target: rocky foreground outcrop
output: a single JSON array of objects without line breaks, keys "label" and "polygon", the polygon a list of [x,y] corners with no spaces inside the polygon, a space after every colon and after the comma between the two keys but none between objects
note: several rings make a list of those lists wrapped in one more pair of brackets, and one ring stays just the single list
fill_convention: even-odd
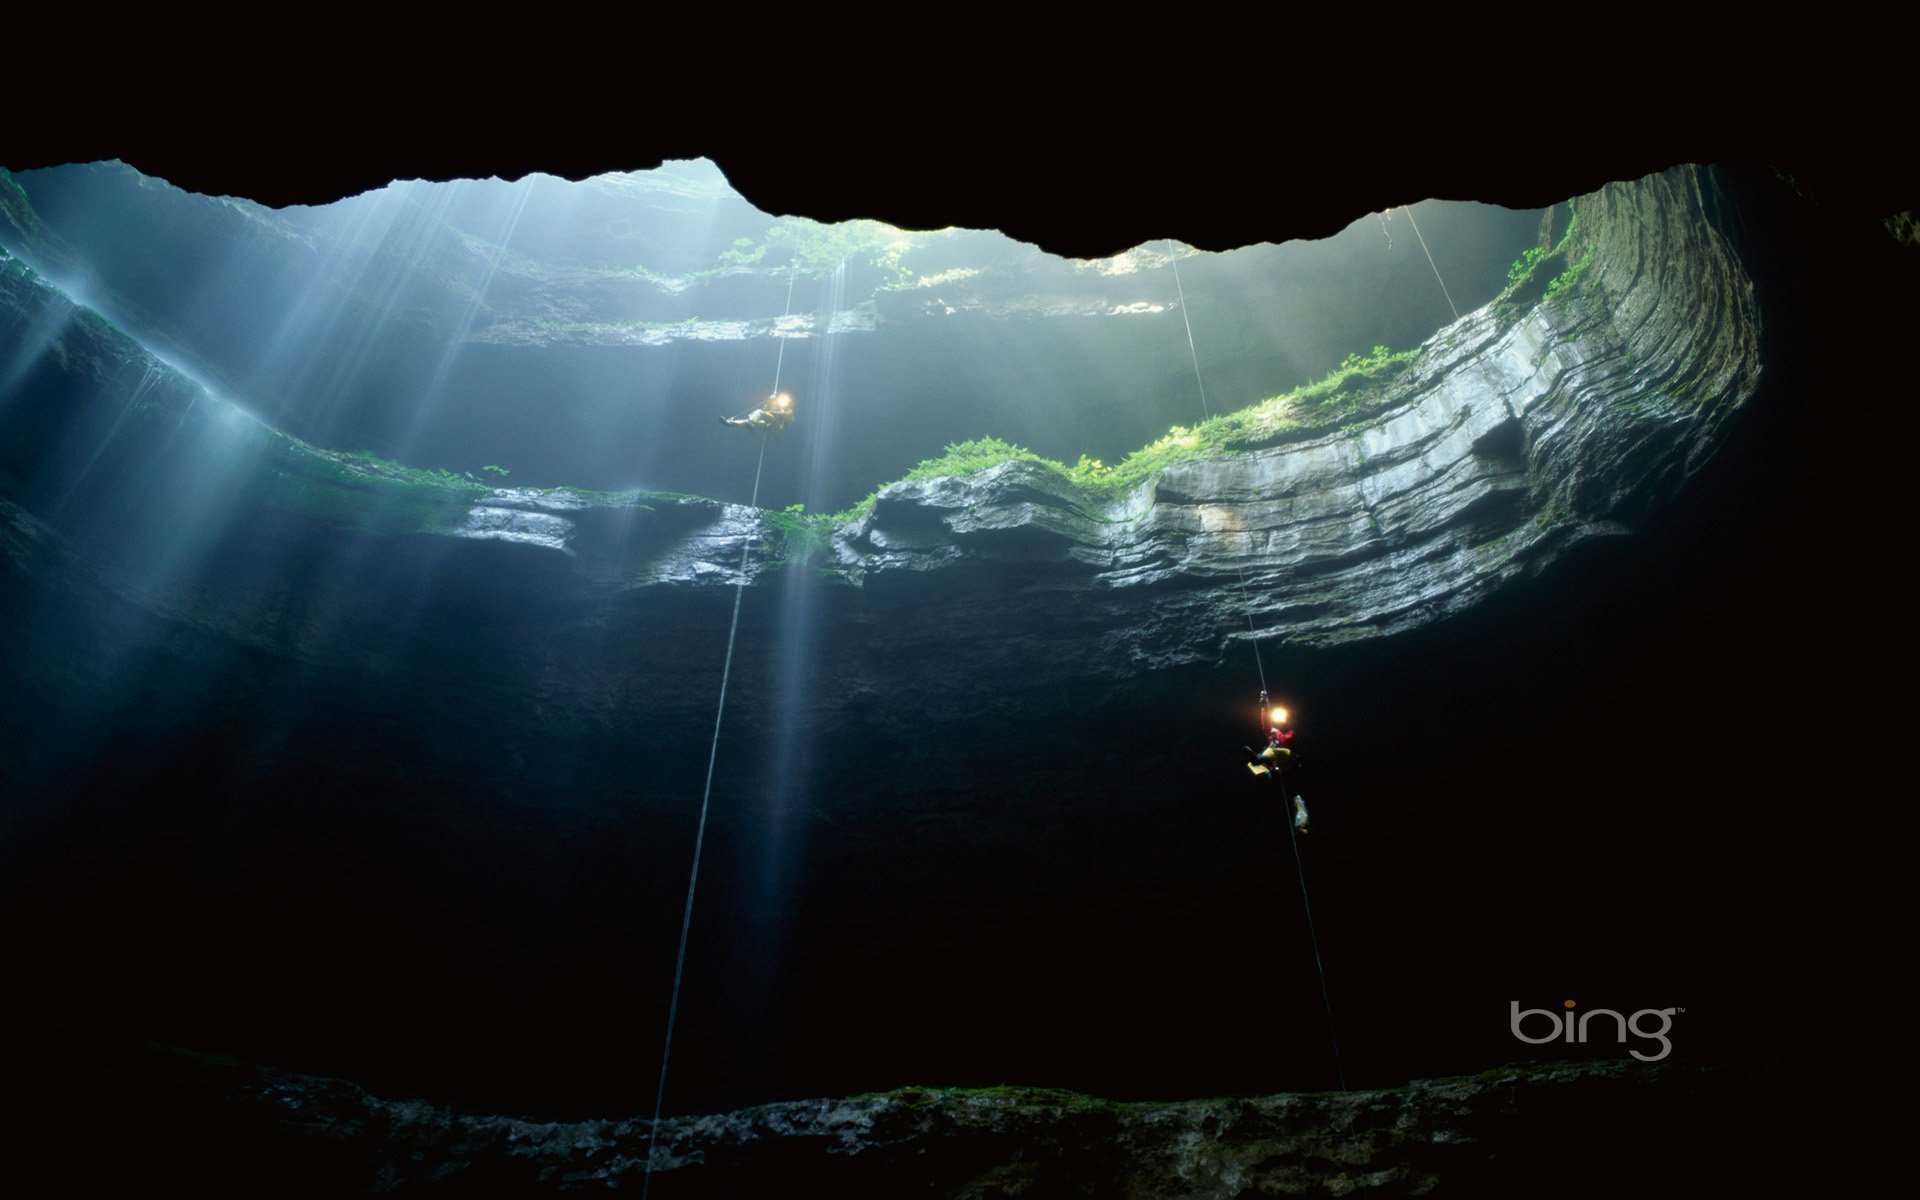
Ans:
[{"label": "rocky foreground outcrop", "polygon": [[[1048,1088],[908,1089],[854,1098],[801,1100],[663,1121],[651,1151],[646,1118],[545,1121],[464,1113],[426,1101],[384,1099],[346,1081],[289,1073],[152,1045],[139,1047],[94,1040],[63,1050],[63,1077],[27,1125],[44,1128],[37,1157],[14,1161],[0,1176],[75,1183],[159,1169],[163,1177],[216,1190],[242,1186],[279,1195],[509,1195],[652,1194],[664,1197],[835,1196],[1230,1198],[1243,1196],[1606,1195],[1644,1180],[1671,1188],[1771,1186],[1872,1175],[1872,1160],[1828,1159],[1807,1142],[1858,1106],[1816,1069],[1611,1060],[1520,1065],[1386,1089],[1123,1103]],[[69,1144],[107,1137],[122,1156],[68,1157]],[[21,1082],[45,1086],[28,1054]]]},{"label": "rocky foreground outcrop", "polygon": [[[654,1150],[652,1187],[662,1196],[775,1195],[803,1176],[811,1193],[840,1195],[1229,1197],[1244,1196],[1410,1196],[1494,1185],[1554,1180],[1547,1145],[1527,1146],[1528,1137],[1587,1148],[1598,1130],[1546,1132],[1555,1120],[1603,1122],[1612,1136],[1650,1138],[1641,1145],[1657,1155],[1676,1118],[1708,1095],[1724,1102],[1732,1074],[1610,1063],[1499,1069],[1471,1078],[1425,1081],[1397,1089],[1150,1103],[1112,1103],[1061,1090],[1003,1089],[985,1092],[911,1089],[868,1097],[793,1102],[663,1122]],[[632,1188],[647,1174],[648,1138],[645,1120],[545,1123],[462,1115],[426,1104],[383,1101],[339,1081],[282,1076],[253,1084],[250,1099],[359,1160],[365,1181],[382,1192],[429,1192],[483,1179],[538,1194]]]}]

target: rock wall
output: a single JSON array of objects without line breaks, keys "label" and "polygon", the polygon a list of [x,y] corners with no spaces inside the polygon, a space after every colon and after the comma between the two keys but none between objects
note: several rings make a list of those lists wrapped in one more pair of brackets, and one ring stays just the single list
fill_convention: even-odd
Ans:
[{"label": "rock wall", "polygon": [[[1860,1101],[1815,1072],[1609,1060],[1521,1065],[1390,1089],[1118,1104],[1064,1090],[909,1088],[872,1096],[797,1101],[663,1121],[651,1155],[645,1118],[548,1122],[468,1114],[416,1100],[386,1100],[345,1081],[273,1070],[152,1046],[137,1049],[83,1045],[51,1090],[34,1055],[22,1075],[50,1105],[27,1122],[38,1152],[0,1175],[53,1190],[136,1182],[157,1165],[165,1178],[223,1195],[252,1190],[292,1196],[550,1196],[648,1191],[664,1198],[828,1194],[847,1197],[1126,1197],[1209,1200],[1246,1196],[1611,1195],[1653,1178],[1668,1190],[1867,1186],[1887,1171],[1869,1155],[1812,1153],[1818,1135],[1866,1111]],[[86,1153],[105,1128],[122,1154]],[[100,1072],[114,1090],[76,1085]]]},{"label": "rock wall", "polygon": [[[424,530],[464,540],[512,541],[567,556],[573,576],[603,604],[643,602],[647,589],[729,587],[745,575],[757,587],[800,562],[826,568],[820,587],[855,590],[834,602],[877,662],[939,630],[1029,629],[1043,653],[1117,675],[1217,658],[1240,640],[1316,647],[1392,635],[1462,610],[1511,579],[1540,571],[1582,540],[1625,532],[1672,495],[1713,448],[1760,378],[1758,314],[1710,171],[1686,167],[1584,197],[1564,282],[1545,281],[1466,316],[1431,339],[1363,419],[1166,467],[1120,498],[1094,496],[1044,465],[1016,461],[966,477],[921,480],[885,488],[865,517],[832,532],[829,558],[817,560],[773,517],[697,498],[487,489],[476,481],[395,479],[232,415],[105,323],[80,319],[66,298],[10,273],[19,361],[60,376],[35,412],[15,405],[12,471],[29,492],[69,499],[110,479],[144,478],[175,509],[212,503],[193,489],[214,470],[259,499],[255,509],[385,532]],[[105,427],[112,471],[32,455],[33,443],[74,443],[87,423]],[[66,530],[130,553],[134,533],[154,540],[138,519],[108,529]]]},{"label": "rock wall", "polygon": [[1579,202],[1592,259],[1566,289],[1519,312],[1501,303],[1474,312],[1429,340],[1379,416],[1314,438],[1167,467],[1117,503],[1089,501],[1045,468],[1018,461],[972,477],[899,484],[882,492],[870,515],[835,538],[840,563],[850,577],[881,596],[895,578],[916,573],[963,575],[971,563],[1030,578],[1012,597],[997,592],[995,604],[1053,608],[1065,590],[1081,601],[1074,636],[1099,644],[1098,660],[1124,672],[1216,655],[1223,637],[1245,638],[1248,614],[1262,639],[1315,646],[1393,634],[1456,612],[1518,574],[1539,571],[1584,538],[1622,533],[1674,492],[1716,445],[1725,421],[1754,392],[1760,372],[1758,315],[1708,173],[1688,169],[1608,188]]}]

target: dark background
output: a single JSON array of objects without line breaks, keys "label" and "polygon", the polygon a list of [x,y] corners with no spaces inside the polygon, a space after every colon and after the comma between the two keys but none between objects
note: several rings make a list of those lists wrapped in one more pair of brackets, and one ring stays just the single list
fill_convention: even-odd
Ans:
[{"label": "dark background", "polygon": [[[1324,233],[1367,211],[1432,194],[1536,206],[1681,160],[1726,161],[1765,318],[1765,381],[1725,447],[1665,515],[1458,619],[1376,645],[1268,658],[1300,713],[1317,825],[1303,849],[1350,1084],[1366,1086],[1544,1056],[1507,1035],[1506,1006],[1686,1007],[1673,1036],[1684,1056],[1798,1061],[1864,1074],[1910,1046],[1885,1018],[1910,924],[1903,868],[1914,827],[1900,781],[1910,609],[1890,580],[1909,539],[1910,381],[1894,354],[1914,328],[1913,257],[1868,218],[1912,206],[1910,99],[1871,47],[1884,31],[1653,29],[1619,14],[1600,26],[1442,40],[1362,22],[1328,55],[1248,48],[1242,29],[1102,31],[1135,49],[1107,75],[1059,65],[1003,31],[1014,70],[876,60],[857,42],[769,76],[765,48],[734,61],[717,42],[652,44],[623,72],[543,58],[539,44],[495,48],[476,90],[391,50],[179,72],[132,90],[129,50],[94,57],[120,102],[19,124],[0,153],[9,168],[116,155],[184,187],[278,202],[323,200],[394,176],[588,172],[709,153],[762,208],[917,225],[993,225],[1060,251],[1090,253],[1170,234],[1205,246]],[[1253,684],[1231,664],[1112,687],[1066,678],[1052,703],[1007,709],[932,682],[924,721],[820,729],[807,772],[819,810],[790,861],[794,901],[762,897],[766,799],[715,820],[669,1095],[670,1112],[910,1084],[1038,1083],[1127,1097],[1326,1087],[1335,1081],[1285,829],[1237,765]],[[315,718],[291,748],[258,762],[228,709],[170,710],[121,696],[125,753],[73,769],[69,804],[16,846],[4,874],[16,1005],[36,1020],[85,1022],[364,1081],[371,1089],[544,1115],[643,1110],[651,1096],[690,827],[648,842],[630,828],[543,831],[487,791],[498,748],[450,714],[443,742],[408,727],[405,659],[391,701],[350,670],[311,683]],[[527,567],[507,556],[483,572],[420,569],[445,612],[511,632],[498,607]],[[701,765],[664,727],[605,750],[600,785],[626,768],[693,795]],[[716,792],[749,797],[781,784],[760,762],[726,759]],[[515,768],[565,794],[579,745],[567,742]],[[746,671],[731,702],[742,714],[780,711],[774,679]],[[469,784],[437,798],[421,784],[466,758]],[[52,625],[15,644],[84,635]]]}]

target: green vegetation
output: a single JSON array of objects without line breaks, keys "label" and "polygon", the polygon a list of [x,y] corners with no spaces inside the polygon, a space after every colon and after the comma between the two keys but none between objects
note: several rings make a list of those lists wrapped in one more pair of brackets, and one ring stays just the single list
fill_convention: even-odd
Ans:
[{"label": "green vegetation", "polygon": [[413,468],[378,458],[368,451],[342,455],[319,450],[273,430],[257,482],[262,500],[269,505],[340,525],[376,532],[418,532],[445,528],[463,518],[475,501],[492,491],[487,485],[447,470]]},{"label": "green vegetation", "polygon": [[1566,228],[1551,249],[1539,245],[1529,249],[1509,267],[1507,287],[1494,303],[1510,312],[1521,301],[1533,298],[1533,288],[1538,286],[1537,277],[1543,270],[1559,268],[1541,294],[1541,299],[1554,300],[1568,291],[1592,260],[1594,246],[1589,244],[1583,257],[1569,265],[1568,258],[1580,228],[1579,212],[1575,200],[1568,203],[1571,216]]},{"label": "green vegetation", "polygon": [[[494,493],[494,480],[441,468],[416,468],[381,458],[368,450],[346,453],[318,449],[278,431],[268,431],[266,452],[253,484],[261,501],[269,506],[336,525],[380,533],[434,532],[461,525],[474,505]],[[686,503],[715,506],[718,502],[702,497],[637,489],[609,491],[568,487],[525,489],[549,496],[566,496],[591,507],[654,510],[657,506]],[[783,560],[809,558],[818,549],[805,544],[812,533],[797,527]],[[831,528],[824,519],[800,516],[800,506],[789,509],[788,523],[817,524],[817,546],[824,547]],[[507,469],[488,464],[479,471],[505,476]]]},{"label": "green vegetation", "polygon": [[783,510],[763,510],[762,519],[771,527],[776,544],[772,548],[770,566],[805,565],[829,551],[833,519],[822,515],[807,515],[804,504],[794,504]]},{"label": "green vegetation", "polygon": [[1550,282],[1544,295],[1544,300],[1553,301],[1570,289],[1579,276],[1591,262],[1594,252],[1594,247],[1590,245],[1586,252],[1580,259],[1558,275]]},{"label": "green vegetation", "polygon": [[842,261],[850,260],[869,263],[890,274],[895,283],[907,282],[913,273],[902,265],[901,258],[910,245],[909,235],[891,226],[873,220],[854,220],[828,226],[799,217],[774,224],[760,242],[743,237],[719,256],[720,269],[743,266],[789,266],[806,276],[817,277],[831,273]]},{"label": "green vegetation", "polygon": [[[353,473],[358,480],[393,481],[410,486],[452,490],[475,499],[491,489],[468,474],[457,473],[444,468],[417,468],[381,458],[368,449],[339,456],[352,462],[359,470]],[[325,452],[313,450],[323,461],[333,457]],[[488,470],[505,470],[498,468],[482,468]]]},{"label": "green vegetation", "polygon": [[1068,473],[1068,467],[1021,447],[996,438],[987,437],[949,444],[941,456],[920,462],[902,478],[907,481],[953,476],[964,476],[1010,461],[1030,461],[1049,466],[1064,473]]},{"label": "green vegetation", "polygon": [[1536,246],[1525,251],[1521,258],[1510,265],[1507,275],[1509,288],[1516,288],[1530,278],[1536,267],[1551,253],[1547,248]]},{"label": "green vegetation", "polygon": [[[1366,354],[1351,354],[1324,378],[1232,413],[1215,416],[1192,427],[1174,426],[1168,433],[1112,466],[1083,455],[1072,467],[1003,440],[989,437],[949,444],[941,456],[924,460],[903,476],[902,481],[967,475],[1011,461],[1028,461],[1047,467],[1088,492],[1104,497],[1120,495],[1166,466],[1240,449],[1250,449],[1335,428],[1358,426],[1384,406],[1392,379],[1418,357],[1418,350],[1398,351],[1379,344]],[[871,509],[879,490],[830,519],[837,521],[856,520]]]},{"label": "green vegetation", "polygon": [[[1013,461],[1033,462],[1096,500],[1117,498],[1168,466],[1329,432],[1360,433],[1376,422],[1395,396],[1394,384],[1419,355],[1377,344],[1368,352],[1350,354],[1322,379],[1190,426],[1178,426],[1112,465],[1083,454],[1071,465],[998,438],[982,437],[947,444],[940,455],[920,461],[897,482],[965,476]],[[298,469],[278,468],[283,496],[307,511],[331,511],[363,527],[424,529],[464,511],[489,488],[472,474],[404,467],[364,452],[349,457],[313,452],[313,463]],[[797,218],[777,222],[761,240],[742,238],[720,255],[713,273],[745,266],[789,267],[808,275],[824,275],[846,260],[894,272],[899,283],[913,279],[900,260],[911,244],[910,235],[874,220],[825,225]],[[1577,261],[1568,260],[1580,236],[1579,210],[1569,201],[1571,218],[1554,245],[1529,248],[1508,270],[1508,286],[1496,302],[1514,307],[1531,294],[1552,301],[1572,290],[1594,257],[1591,243]],[[881,488],[834,515],[808,514],[801,504],[765,513],[773,565],[807,565],[829,556],[832,527],[868,514]],[[698,319],[671,322],[581,323],[580,328],[632,331],[690,325]],[[641,495],[587,493],[565,488],[596,504],[624,505],[641,502]],[[505,478],[509,470],[491,463],[478,470]],[[1552,514],[1547,529],[1565,518]]]}]

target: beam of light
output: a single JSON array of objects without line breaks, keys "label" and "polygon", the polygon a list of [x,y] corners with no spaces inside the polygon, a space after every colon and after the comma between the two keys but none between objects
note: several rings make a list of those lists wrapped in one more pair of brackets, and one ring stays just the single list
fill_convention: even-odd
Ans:
[{"label": "beam of light", "polygon": [[[262,519],[256,487],[277,434],[176,356],[141,347],[89,388],[59,401],[57,424],[42,427],[27,499],[33,511],[101,567],[107,586],[145,610],[190,630],[225,631],[187,637],[196,647],[191,671],[153,643],[152,627],[144,620],[97,621],[87,644],[90,676],[112,684],[53,724],[58,744],[110,754],[114,739],[138,730],[188,726],[196,713],[227,703],[218,683],[227,667],[255,641],[296,646],[314,641],[316,632],[295,619],[269,636],[254,632],[263,613],[332,612],[326,587],[298,609],[288,607],[289,563],[311,559],[313,548],[295,544]],[[1,371],[0,411],[21,403],[51,403],[32,388],[32,373],[54,350],[63,333],[90,338],[102,335],[75,328],[85,307],[72,296],[50,289],[32,326],[16,333]],[[363,577],[344,560],[321,572],[336,599],[365,587]],[[278,710],[294,720],[301,694],[279,691],[250,715],[265,726]],[[125,711],[115,697],[165,696],[164,712]],[[390,612],[384,631],[406,630],[406,612]],[[349,538],[340,554],[350,554],[364,543]]]},{"label": "beam of light", "polygon": [[35,316],[26,332],[15,339],[15,344],[0,367],[0,410],[24,396],[21,386],[51,350],[54,344],[74,318],[77,307],[67,295],[61,295],[58,300]]},{"label": "beam of light", "polygon": [[477,238],[485,248],[476,252],[480,268],[458,284],[466,292],[464,304],[451,329],[446,334],[437,365],[420,395],[413,400],[397,458],[411,459],[423,431],[438,418],[451,376],[486,306],[486,298],[510,246],[535,184],[530,176],[509,187],[506,195],[485,214],[493,218],[478,231]]},{"label": "beam of light", "polygon": [[444,249],[444,214],[460,194],[456,188],[413,182],[395,185],[314,213],[313,219],[330,247],[323,263],[298,290],[277,331],[255,360],[249,388],[257,393],[299,398],[298,430],[304,435],[331,445],[344,428],[358,424],[369,401],[405,402],[405,396],[393,396],[381,375],[384,359],[416,332],[415,310],[430,308],[439,285],[425,269],[431,257]]},{"label": "beam of light", "polygon": [[[777,915],[791,907],[791,879],[807,852],[800,833],[806,826],[793,817],[813,805],[815,735],[797,715],[815,711],[822,627],[818,608],[821,592],[808,566],[790,567],[781,583],[781,610],[775,643],[773,695],[788,715],[767,720],[773,732],[763,804],[759,912],[767,916],[759,952],[751,957],[769,985],[783,963],[783,941]],[[804,463],[801,499],[809,511],[818,511],[828,495],[841,443],[842,406],[839,355],[845,335],[832,332],[832,316],[846,305],[847,268],[844,259],[825,281],[816,307],[828,318],[815,323],[823,332],[812,343],[798,449]]]},{"label": "beam of light", "polygon": [[128,421],[139,409],[146,398],[164,379],[168,368],[156,360],[142,364],[128,363],[101,389],[104,394],[112,392],[119,377],[137,367],[141,375],[123,403],[108,396],[97,397],[111,404],[112,414],[106,428],[95,435],[90,434],[91,448],[82,451],[78,465],[62,472],[67,483],[44,507],[45,514],[57,524],[82,489],[88,486],[95,470],[109,450],[115,446]]},{"label": "beam of light", "polygon": [[[640,487],[640,463],[649,456],[656,458],[690,407],[706,407],[715,414],[739,412],[738,398],[756,395],[765,382],[754,383],[748,365],[751,355],[703,343],[674,342],[657,348],[636,342],[619,355],[608,373],[578,383],[604,398],[582,417],[581,441],[599,449],[592,461],[595,472]],[[716,219],[730,190],[703,185],[688,194],[700,213],[699,234],[674,248],[683,258],[676,266],[717,262],[724,247],[717,244]],[[700,363],[714,356],[732,372],[735,384],[719,398],[689,385],[702,378]],[[600,177],[599,181],[620,190],[651,187],[661,181],[658,173]],[[681,316],[691,316],[690,299],[677,292],[673,299]]]}]

